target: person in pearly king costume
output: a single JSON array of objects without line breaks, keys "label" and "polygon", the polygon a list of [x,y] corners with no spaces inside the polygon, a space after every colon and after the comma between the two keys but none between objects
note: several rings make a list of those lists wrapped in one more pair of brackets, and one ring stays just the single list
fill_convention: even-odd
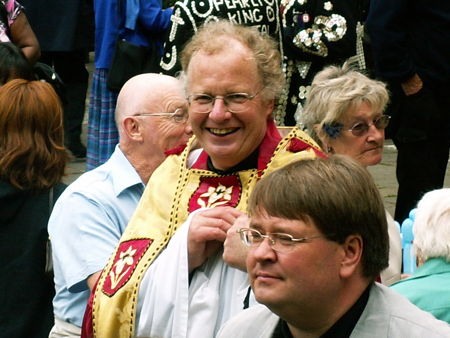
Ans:
[{"label": "person in pearly king costume", "polygon": [[205,24],[185,47],[181,60],[185,77],[186,93],[189,103],[189,117],[194,136],[184,149],[176,149],[154,173],[129,224],[109,262],[101,275],[85,316],[83,337],[213,337],[225,321],[243,309],[243,303],[249,288],[247,274],[226,264],[222,258],[223,243],[232,224],[246,210],[249,194],[263,176],[291,162],[325,155],[311,138],[297,128],[292,128],[284,138],[276,127],[272,117],[277,98],[283,89],[284,82],[279,51],[275,42],[255,29],[220,21]]}]

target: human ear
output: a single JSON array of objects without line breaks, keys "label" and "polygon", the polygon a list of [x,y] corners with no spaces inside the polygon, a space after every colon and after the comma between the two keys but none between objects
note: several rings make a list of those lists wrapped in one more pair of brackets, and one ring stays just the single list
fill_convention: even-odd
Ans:
[{"label": "human ear", "polygon": [[123,119],[123,128],[125,133],[128,137],[129,138],[137,141],[141,141],[143,139],[141,131],[142,127],[137,119],[131,116],[129,116]]},{"label": "human ear", "polygon": [[264,113],[267,118],[271,117],[274,112],[275,108],[275,100],[273,99],[269,99],[268,101],[267,99],[267,104],[265,113]]},{"label": "human ear", "polygon": [[329,141],[328,136],[327,138],[319,127],[319,124],[314,124],[313,127],[315,133],[320,141],[320,145],[323,150],[324,151],[328,154],[330,154],[334,153],[334,151],[332,147],[329,143]]},{"label": "human ear", "polygon": [[341,278],[348,278],[355,274],[360,264],[362,258],[363,246],[363,241],[361,235],[355,234],[347,237],[345,241],[342,245],[343,250],[344,254],[341,261],[340,274]]}]

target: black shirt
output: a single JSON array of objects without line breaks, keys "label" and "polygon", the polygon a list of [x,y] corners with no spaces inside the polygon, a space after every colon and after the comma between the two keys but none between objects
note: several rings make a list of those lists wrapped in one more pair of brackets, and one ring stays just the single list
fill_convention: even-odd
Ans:
[{"label": "black shirt", "polygon": [[210,157],[208,156],[207,162],[207,166],[208,170],[212,171],[217,174],[221,175],[225,175],[234,173],[240,171],[252,169],[257,168],[257,164],[259,152],[259,147],[245,159],[241,162],[235,166],[231,168],[226,170],[222,170],[215,168],[212,162]]},{"label": "black shirt", "polygon": [[[371,285],[369,285],[357,301],[335,324],[320,337],[325,338],[345,338],[350,336],[360,317],[365,308],[368,301]],[[286,321],[280,319],[272,335],[272,338],[293,338]]]}]

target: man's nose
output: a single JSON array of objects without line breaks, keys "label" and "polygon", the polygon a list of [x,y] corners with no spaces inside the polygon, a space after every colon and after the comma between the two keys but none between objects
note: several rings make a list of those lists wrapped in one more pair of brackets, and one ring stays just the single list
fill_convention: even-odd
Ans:
[{"label": "man's nose", "polygon": [[216,97],[213,103],[213,105],[210,113],[209,114],[209,118],[213,120],[219,121],[223,120],[228,119],[231,117],[231,113],[228,111],[224,100],[220,97]]},{"label": "man's nose", "polygon": [[186,135],[187,134],[189,137],[192,136],[193,133],[191,124],[189,120],[187,122],[186,120],[185,127],[184,131]]},{"label": "man's nose", "polygon": [[257,246],[252,248],[252,253],[256,260],[263,261],[271,260],[272,261],[276,259],[276,254],[272,247],[273,241],[272,243],[272,239],[268,238],[264,238],[264,240]]}]

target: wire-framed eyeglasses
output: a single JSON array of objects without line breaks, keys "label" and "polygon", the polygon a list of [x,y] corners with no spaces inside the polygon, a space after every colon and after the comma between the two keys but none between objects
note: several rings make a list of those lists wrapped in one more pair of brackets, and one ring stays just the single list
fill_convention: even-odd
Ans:
[{"label": "wire-framed eyeglasses", "polygon": [[387,115],[381,115],[373,120],[372,123],[368,124],[365,122],[359,122],[355,124],[349,129],[346,130],[349,131],[355,136],[362,136],[366,134],[371,126],[374,125],[378,130],[382,130],[386,128],[388,126],[391,116]]},{"label": "wire-framed eyeglasses", "polygon": [[301,243],[309,243],[312,239],[321,238],[325,238],[325,235],[317,235],[309,237],[301,238],[294,238],[292,235],[284,233],[268,233],[264,235],[259,231],[255,229],[251,228],[243,228],[236,230],[240,235],[241,241],[246,245],[250,247],[257,247],[267,238],[272,249],[276,251],[281,253],[285,253],[289,252],[297,245]]},{"label": "wire-framed eyeglasses", "polygon": [[203,93],[195,93],[188,96],[187,98],[192,112],[196,113],[200,113],[207,114],[211,112],[213,108],[214,104],[217,99],[223,100],[228,112],[233,113],[240,113],[246,111],[247,109],[246,103],[251,100],[255,98],[262,90],[262,89],[253,95],[246,93],[231,93],[224,96],[219,95],[213,96]]},{"label": "wire-framed eyeglasses", "polygon": [[178,124],[180,124],[185,123],[188,119],[188,114],[186,110],[186,109],[180,107],[176,109],[176,110],[172,112],[156,113],[147,112],[139,113],[134,114],[133,116],[164,116],[168,117],[174,122]]}]

